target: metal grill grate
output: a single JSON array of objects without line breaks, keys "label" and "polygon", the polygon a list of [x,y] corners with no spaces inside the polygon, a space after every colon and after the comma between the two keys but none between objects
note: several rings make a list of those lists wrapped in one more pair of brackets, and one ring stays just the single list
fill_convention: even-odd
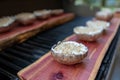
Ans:
[{"label": "metal grill grate", "polygon": [[[86,21],[91,19],[93,17],[78,17],[76,18],[72,21],[65,24],[61,25],[60,26],[49,30],[44,32],[40,33],[26,41],[24,43],[18,44],[4,50],[5,51],[0,52],[0,80],[18,80],[17,74],[16,73],[20,70],[32,63],[39,58],[49,51],[52,45],[70,35],[73,33],[73,27],[76,26],[81,25],[85,25],[85,23]],[[96,79],[99,80],[101,76],[100,76],[103,71],[102,72],[103,67],[101,67],[98,75]],[[109,57],[106,57],[103,62],[105,62],[106,60],[107,58],[107,60],[106,64],[108,63],[109,59]],[[114,40],[114,42],[116,42],[117,38],[117,36]],[[110,53],[112,51],[108,52],[108,56]],[[115,43],[112,43],[113,44],[115,45]]]}]

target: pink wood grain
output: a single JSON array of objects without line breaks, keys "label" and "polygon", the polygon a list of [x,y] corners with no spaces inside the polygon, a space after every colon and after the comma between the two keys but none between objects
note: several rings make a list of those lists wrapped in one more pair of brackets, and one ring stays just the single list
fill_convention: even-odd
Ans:
[{"label": "pink wood grain", "polygon": [[69,13],[65,13],[67,14],[64,14],[57,16],[52,17],[47,20],[39,21],[38,20],[34,21],[34,24],[25,26],[17,26],[13,29],[10,31],[5,33],[1,33],[0,36],[0,41],[3,41],[8,39],[13,38],[18,35],[29,31],[37,29],[41,27],[45,27],[46,25],[50,25],[47,23],[55,24],[55,22],[64,18],[68,16],[68,17],[73,14]]},{"label": "pink wood grain", "polygon": [[116,18],[113,18],[111,21],[111,25],[110,27],[104,35],[99,39],[95,42],[87,42],[78,40],[78,38],[74,34],[66,38],[66,40],[70,40],[75,41],[82,43],[84,43],[89,49],[87,58],[81,63],[69,66],[61,64],[55,61],[51,55],[51,52],[49,52],[41,58],[39,59],[35,62],[29,66],[25,68],[19,72],[18,71],[18,76],[19,76],[21,80],[94,80],[95,78],[101,63],[111,42],[113,39],[119,27],[120,21],[120,19]]}]

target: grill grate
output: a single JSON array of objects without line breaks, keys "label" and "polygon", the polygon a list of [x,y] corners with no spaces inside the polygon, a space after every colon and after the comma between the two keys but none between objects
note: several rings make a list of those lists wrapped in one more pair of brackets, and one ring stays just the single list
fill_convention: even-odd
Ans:
[{"label": "grill grate", "polygon": [[[20,70],[32,63],[39,58],[49,51],[52,45],[59,41],[64,39],[67,36],[71,35],[73,32],[73,27],[76,26],[81,25],[85,25],[85,23],[86,21],[91,19],[93,17],[78,17],[76,18],[72,21],[65,24],[61,25],[60,26],[38,34],[35,36],[24,42],[20,44],[15,45],[4,50],[5,51],[0,52],[0,80],[18,80],[17,74],[16,73]],[[107,70],[106,67],[107,66],[101,66],[100,71],[99,69],[99,74],[97,76],[96,80],[101,80],[101,78],[99,78],[103,72]],[[104,60],[103,62],[106,62],[104,63],[106,64],[110,64],[107,62],[109,62],[111,57],[107,56],[108,55],[110,55],[112,51],[109,51]],[[117,42],[117,36],[114,40],[114,42]],[[117,43],[111,43],[115,45]],[[103,64],[105,64],[103,63],[101,63]]]}]

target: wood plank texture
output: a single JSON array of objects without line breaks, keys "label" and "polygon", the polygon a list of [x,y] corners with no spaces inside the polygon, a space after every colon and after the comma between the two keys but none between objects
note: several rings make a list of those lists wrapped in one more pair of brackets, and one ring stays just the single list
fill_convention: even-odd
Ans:
[{"label": "wood plank texture", "polygon": [[87,58],[81,63],[73,65],[70,66],[61,64],[55,61],[51,55],[51,52],[49,52],[41,58],[39,59],[35,62],[29,66],[25,68],[19,72],[18,71],[18,76],[19,76],[21,80],[94,80],[95,78],[101,63],[110,45],[110,44],[114,37],[119,27],[120,21],[120,19],[118,18],[113,18],[111,21],[111,25],[110,27],[104,35],[99,39],[95,42],[87,42],[78,40],[78,39],[75,34],[72,35],[66,38],[65,40],[68,40],[80,42],[86,45],[88,48],[89,49]]},{"label": "wood plank texture", "polygon": [[54,16],[46,20],[37,21],[39,20],[34,21],[34,24],[25,26],[17,26],[10,31],[5,33],[1,33],[0,36],[0,49],[4,49],[3,48],[8,46],[14,43],[20,43],[24,41],[30,37],[31,37],[38,33],[39,32],[41,32],[45,30],[56,26],[62,24],[71,20],[74,18],[74,14],[72,13],[64,13],[66,14],[62,14],[58,16]]}]

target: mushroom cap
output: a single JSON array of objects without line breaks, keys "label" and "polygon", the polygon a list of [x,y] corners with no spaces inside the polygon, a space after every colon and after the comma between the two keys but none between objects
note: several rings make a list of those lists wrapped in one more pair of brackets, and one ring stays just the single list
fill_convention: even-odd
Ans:
[{"label": "mushroom cap", "polygon": [[60,63],[68,65],[77,64],[75,63],[80,63],[87,55],[88,49],[84,44],[73,41],[62,41],[64,42],[59,42],[51,48],[51,53],[54,59]]},{"label": "mushroom cap", "polygon": [[87,27],[79,26],[74,28],[74,32],[80,40],[87,41],[95,41],[99,38],[100,38],[103,33],[103,30],[105,30],[101,27]]}]

